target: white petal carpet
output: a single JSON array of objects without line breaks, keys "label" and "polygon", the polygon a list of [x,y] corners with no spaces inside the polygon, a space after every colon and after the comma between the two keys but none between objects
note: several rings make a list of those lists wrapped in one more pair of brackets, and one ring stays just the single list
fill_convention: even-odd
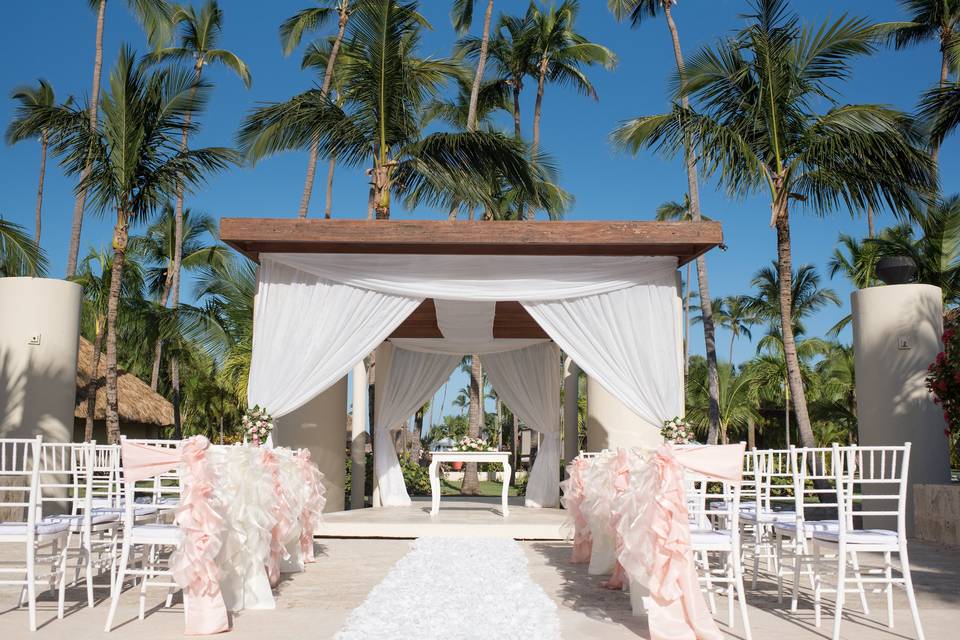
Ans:
[{"label": "white petal carpet", "polygon": [[486,538],[421,538],[411,543],[411,550],[369,594],[366,600],[351,613],[344,627],[336,636],[337,640],[423,639],[502,640],[559,640],[560,636],[556,605],[530,577],[527,568],[527,560],[521,547],[514,540]]}]

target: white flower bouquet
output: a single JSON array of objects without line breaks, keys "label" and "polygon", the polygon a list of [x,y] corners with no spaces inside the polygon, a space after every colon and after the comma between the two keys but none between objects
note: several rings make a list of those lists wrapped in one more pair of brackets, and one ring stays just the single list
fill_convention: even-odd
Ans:
[{"label": "white flower bouquet", "polygon": [[691,425],[678,416],[672,419],[666,420],[660,432],[665,441],[681,445],[689,444],[695,442],[695,437]]},{"label": "white flower bouquet", "polygon": [[267,439],[274,429],[274,423],[272,418],[265,408],[255,405],[246,412],[242,417],[242,426],[243,432],[248,442],[254,446],[259,446],[266,442]]},{"label": "white flower bouquet", "polygon": [[452,448],[453,451],[462,452],[477,452],[496,451],[497,449],[489,444],[487,441],[481,438],[474,438],[467,436],[457,441]]}]

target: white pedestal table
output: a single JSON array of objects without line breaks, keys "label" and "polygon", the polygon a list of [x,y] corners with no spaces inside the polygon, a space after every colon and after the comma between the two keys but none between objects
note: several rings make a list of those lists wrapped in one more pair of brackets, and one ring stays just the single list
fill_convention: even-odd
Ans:
[{"label": "white pedestal table", "polygon": [[509,459],[510,451],[436,451],[431,453],[431,462],[429,466],[429,475],[431,484],[432,502],[431,515],[436,515],[439,511],[441,492],[440,480],[438,471],[440,462],[454,462],[499,463],[503,465],[503,477],[501,501],[503,517],[507,517],[509,513],[508,501],[509,481],[511,470]]}]

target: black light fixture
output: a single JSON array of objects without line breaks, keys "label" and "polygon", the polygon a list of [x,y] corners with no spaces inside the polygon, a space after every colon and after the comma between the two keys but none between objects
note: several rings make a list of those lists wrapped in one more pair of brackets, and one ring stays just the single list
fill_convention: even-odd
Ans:
[{"label": "black light fixture", "polygon": [[888,285],[905,284],[912,282],[916,276],[917,268],[915,261],[911,257],[905,256],[887,256],[879,259],[876,264],[876,273],[880,280]]}]

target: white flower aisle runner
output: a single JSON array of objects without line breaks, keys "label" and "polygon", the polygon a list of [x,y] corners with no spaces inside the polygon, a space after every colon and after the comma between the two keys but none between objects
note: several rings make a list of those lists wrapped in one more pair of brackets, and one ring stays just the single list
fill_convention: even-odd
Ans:
[{"label": "white flower aisle runner", "polygon": [[421,538],[412,543],[412,549],[368,595],[367,599],[351,613],[337,640],[460,639],[489,639],[559,640],[560,636],[556,605],[530,577],[527,568],[527,560],[521,547],[514,540],[479,538]]}]

